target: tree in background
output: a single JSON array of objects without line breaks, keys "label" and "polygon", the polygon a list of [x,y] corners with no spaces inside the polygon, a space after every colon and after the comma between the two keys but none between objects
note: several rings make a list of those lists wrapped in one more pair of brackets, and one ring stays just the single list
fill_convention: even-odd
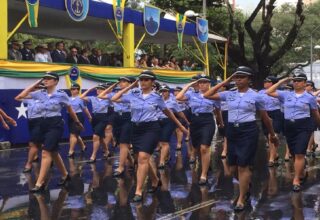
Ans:
[{"label": "tree in background", "polygon": [[[260,0],[260,1],[254,10],[244,23],[235,19],[232,12],[229,11],[230,18],[229,29],[230,42],[229,47],[229,53],[230,59],[239,65],[247,65],[254,69],[258,74],[255,75],[255,83],[259,86],[261,86],[264,78],[272,73],[272,67],[276,65],[279,61],[292,47],[306,18],[303,14],[303,0],[298,0],[294,11],[291,15],[293,19],[285,23],[286,27],[283,30],[279,29],[275,29],[273,25],[274,16],[276,12],[275,5],[276,0],[270,0],[267,4],[265,0]],[[248,38],[251,45],[252,55],[251,58],[246,51],[249,49],[245,44],[246,38]],[[232,37],[234,32],[238,33],[236,41]],[[231,8],[230,4],[228,3],[228,8]]]},{"label": "tree in background", "polygon": [[[277,0],[260,0],[255,9],[249,15],[245,15],[243,11],[237,10],[233,11],[232,7],[228,1],[224,4],[224,1],[207,1],[207,18],[209,22],[209,29],[229,38],[229,72],[232,72],[234,67],[241,65],[246,65],[251,67],[258,73],[255,77],[255,84],[262,85],[263,79],[270,74],[277,74],[287,69],[286,64],[281,61],[294,45],[295,41],[298,37],[305,19],[303,11],[303,0],[298,0],[295,6],[286,5],[281,7],[276,8],[275,4]],[[187,10],[193,10],[200,13],[202,9],[202,0],[193,1],[189,0],[174,1],[160,0],[153,0],[156,5],[163,8],[172,8],[181,13]],[[215,64],[214,71],[222,72]],[[221,44],[221,54],[223,54],[223,48]],[[219,5],[222,7],[212,7]],[[289,57],[293,57],[292,53]]]}]

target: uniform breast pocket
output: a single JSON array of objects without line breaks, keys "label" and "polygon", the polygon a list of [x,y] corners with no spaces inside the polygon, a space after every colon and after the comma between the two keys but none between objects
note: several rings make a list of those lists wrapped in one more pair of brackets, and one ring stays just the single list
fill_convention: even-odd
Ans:
[{"label": "uniform breast pocket", "polygon": [[134,101],[135,102],[131,102],[131,108],[134,109],[139,110],[143,108],[143,103],[142,102]]},{"label": "uniform breast pocket", "polygon": [[301,107],[305,110],[309,110],[309,102],[305,101],[301,101],[300,103]]},{"label": "uniform breast pocket", "polygon": [[48,109],[55,110],[59,110],[61,108],[60,104],[58,100],[49,100],[48,104],[47,102],[46,104]]},{"label": "uniform breast pocket", "polygon": [[147,109],[152,111],[157,109],[158,106],[157,103],[149,101],[150,102],[146,102],[145,108],[147,108]]},{"label": "uniform breast pocket", "polygon": [[251,109],[255,107],[255,101],[253,100],[244,100],[244,102],[243,102],[245,106],[242,107],[244,108]]}]

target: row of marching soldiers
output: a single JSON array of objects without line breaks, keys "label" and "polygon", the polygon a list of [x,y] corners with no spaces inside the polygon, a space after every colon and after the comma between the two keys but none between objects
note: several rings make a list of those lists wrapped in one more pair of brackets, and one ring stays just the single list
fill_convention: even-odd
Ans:
[{"label": "row of marching soldiers", "polygon": [[[212,87],[210,78],[204,75],[195,76],[190,83],[183,88],[178,87],[174,89],[174,94],[170,94],[170,89],[167,85],[159,86],[156,82],[156,75],[150,71],[143,71],[137,79],[129,76],[120,77],[118,83],[108,84],[101,84],[80,94],[80,86],[76,84],[72,85],[70,98],[65,92],[56,89],[60,77],[55,72],[49,72],[42,78],[21,92],[15,99],[27,103],[30,135],[30,149],[24,172],[31,172],[33,162],[37,157],[38,149],[42,149],[41,169],[35,186],[31,191],[35,193],[43,192],[47,185],[46,177],[53,161],[63,176],[57,185],[63,186],[71,180],[60,155],[58,143],[62,136],[64,123],[61,114],[61,109],[66,108],[69,115],[70,144],[69,157],[74,157],[75,146],[78,142],[83,152],[87,149],[80,136],[83,127],[84,115],[88,117],[93,129],[93,148],[89,163],[95,163],[98,150],[102,145],[105,159],[110,156],[108,145],[115,140],[120,149],[119,166],[114,172],[113,177],[121,177],[127,168],[136,171],[136,190],[132,202],[143,202],[143,185],[148,176],[152,186],[147,191],[154,194],[162,184],[156,171],[163,169],[170,158],[170,139],[175,130],[177,137],[177,151],[181,150],[183,134],[186,140],[190,140],[188,145],[189,163],[195,163],[197,157],[200,161],[201,171],[198,184],[206,187],[208,183],[208,173],[211,157],[210,148],[217,124],[219,129],[224,136],[224,145],[221,158],[226,160],[239,181],[239,195],[233,203],[235,212],[243,211],[250,201],[251,178],[254,158],[258,145],[259,130],[256,121],[258,112],[262,122],[264,133],[267,137],[270,150],[269,159],[269,167],[277,164],[278,154],[277,150],[279,143],[278,134],[283,133],[287,142],[286,158],[293,157],[295,170],[292,186],[293,191],[298,192],[307,176],[305,169],[305,156],[312,133],[316,124],[320,124],[320,119],[315,95],[308,91],[307,77],[303,72],[279,81],[274,77],[267,77],[264,84],[265,89],[258,92],[249,87],[254,73],[249,67],[240,66],[228,79]],[[160,152],[159,164],[156,168],[151,160],[155,150]],[[279,90],[280,86],[293,80],[292,89]],[[87,102],[92,104],[92,114],[86,109]],[[88,96],[95,89],[96,95]],[[109,111],[112,104],[115,112]]]}]

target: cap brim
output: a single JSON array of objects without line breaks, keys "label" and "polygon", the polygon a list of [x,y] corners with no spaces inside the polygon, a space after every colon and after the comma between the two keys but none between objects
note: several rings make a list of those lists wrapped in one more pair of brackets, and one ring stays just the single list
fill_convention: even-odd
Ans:
[{"label": "cap brim", "polygon": [[307,78],[303,77],[293,77],[293,80],[297,79],[300,80],[307,80]]},{"label": "cap brim", "polygon": [[201,78],[197,80],[200,81],[205,81],[210,82],[212,80],[205,78]]},{"label": "cap brim", "polygon": [[139,79],[142,78],[156,79],[156,77],[148,75],[149,74],[143,74],[139,75],[138,79],[139,77]]},{"label": "cap brim", "polygon": [[171,91],[168,89],[159,89],[159,91]]},{"label": "cap brim", "polygon": [[131,80],[129,78],[125,77],[119,77],[119,81],[122,80],[124,80],[130,82]]},{"label": "cap brim", "polygon": [[233,74],[237,75],[241,75],[252,76],[252,74],[248,72],[242,71],[237,71]]},{"label": "cap brim", "polygon": [[57,77],[50,75],[47,74],[42,77],[43,78],[50,78],[58,80],[60,78],[58,77]]}]

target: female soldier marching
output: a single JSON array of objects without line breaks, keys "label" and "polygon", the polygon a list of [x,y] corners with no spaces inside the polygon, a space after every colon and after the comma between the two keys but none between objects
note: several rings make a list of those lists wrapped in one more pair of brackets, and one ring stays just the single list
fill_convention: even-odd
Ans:
[{"label": "female soldier marching", "polygon": [[[270,139],[273,142],[277,142],[277,137],[272,127],[272,123],[265,110],[263,96],[254,91],[249,87],[250,83],[250,79],[253,75],[253,71],[248,67],[240,66],[232,76],[212,88],[204,94],[205,98],[216,100],[226,101],[228,106],[228,122],[226,135],[227,139],[227,157],[228,163],[231,167],[232,171],[235,172],[237,167],[239,182],[240,194],[234,203],[235,205],[234,209],[236,212],[243,211],[249,202],[250,196],[250,189],[252,172],[251,168],[253,164],[258,144],[259,129],[258,129],[256,121],[256,111],[259,110],[262,121],[263,121],[269,133]],[[217,93],[220,88],[229,83],[233,79],[236,82],[237,90],[233,91],[226,91]]]}]

